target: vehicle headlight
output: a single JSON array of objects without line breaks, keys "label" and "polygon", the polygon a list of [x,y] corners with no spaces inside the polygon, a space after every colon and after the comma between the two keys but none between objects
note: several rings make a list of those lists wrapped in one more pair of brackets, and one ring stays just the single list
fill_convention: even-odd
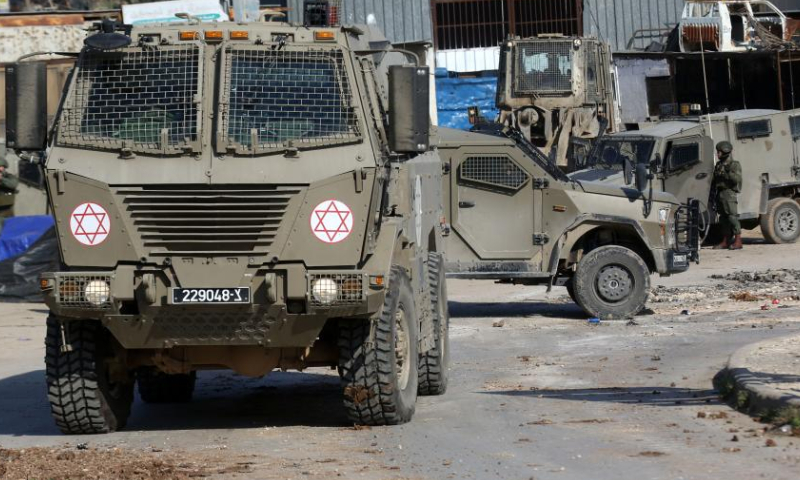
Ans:
[{"label": "vehicle headlight", "polygon": [[660,224],[665,225],[668,221],[669,220],[670,208],[660,208],[658,214],[658,219]]},{"label": "vehicle headlight", "polygon": [[317,278],[312,285],[312,294],[316,302],[327,305],[332,303],[338,298],[339,288],[335,281],[329,278]]},{"label": "vehicle headlight", "polygon": [[87,301],[92,304],[98,306],[102,306],[108,302],[110,294],[110,288],[107,282],[100,280],[94,280],[87,283],[84,290],[84,294]]}]

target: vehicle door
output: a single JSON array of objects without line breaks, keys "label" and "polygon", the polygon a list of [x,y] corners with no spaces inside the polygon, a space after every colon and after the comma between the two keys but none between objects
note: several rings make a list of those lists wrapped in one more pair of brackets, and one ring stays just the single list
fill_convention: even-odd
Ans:
[{"label": "vehicle door", "polygon": [[701,203],[701,212],[708,212],[710,191],[715,162],[713,140],[699,135],[667,141],[662,168],[663,190],[676,196],[680,202],[685,203],[689,198],[698,199]]},{"label": "vehicle door", "polygon": [[495,150],[476,147],[465,147],[454,152],[450,157],[451,173],[451,207],[453,228],[481,260],[506,260],[529,261],[533,259],[537,272],[541,267],[541,245],[534,239],[535,225],[541,223],[541,199],[535,201],[534,186],[536,182],[532,170],[524,165],[526,158],[518,159],[507,153],[499,153]]}]

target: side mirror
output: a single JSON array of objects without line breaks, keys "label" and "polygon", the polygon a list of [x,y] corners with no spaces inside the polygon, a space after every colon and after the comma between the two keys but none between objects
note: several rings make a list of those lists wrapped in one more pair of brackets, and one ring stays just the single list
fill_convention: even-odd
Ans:
[{"label": "side mirror", "polygon": [[428,151],[430,143],[430,80],[428,67],[406,66],[391,66],[389,70],[389,150],[400,153],[416,153]]},{"label": "side mirror", "polygon": [[650,176],[647,165],[643,163],[639,163],[636,165],[635,176],[635,186],[638,191],[642,192],[646,189],[648,180],[649,180]]},{"label": "side mirror", "polygon": [[633,166],[631,161],[627,158],[625,158],[623,164],[623,168],[624,180],[626,185],[630,185],[633,181]]},{"label": "side mirror", "polygon": [[45,62],[21,62],[7,66],[5,79],[6,85],[6,142],[8,148],[23,151],[40,151],[46,149],[47,139],[47,71]]},{"label": "side mirror", "polygon": [[659,173],[662,169],[662,159],[660,153],[656,153],[655,157],[654,158],[651,162],[650,167],[651,172]]}]

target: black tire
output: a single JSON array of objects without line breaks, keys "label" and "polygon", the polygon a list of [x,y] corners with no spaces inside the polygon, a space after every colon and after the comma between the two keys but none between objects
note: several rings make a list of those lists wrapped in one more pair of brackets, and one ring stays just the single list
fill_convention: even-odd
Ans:
[{"label": "black tire", "polygon": [[[356,424],[373,426],[402,424],[409,421],[414,414],[417,395],[418,375],[417,371],[419,323],[415,312],[414,299],[408,277],[402,268],[393,266],[383,306],[381,312],[370,321],[358,320],[340,320],[339,325],[339,361],[344,397],[344,403],[349,419]],[[400,350],[397,349],[396,340],[403,340]],[[370,338],[371,322],[374,328],[374,338]],[[402,359],[397,355],[402,352]]]},{"label": "black tire", "polygon": [[578,304],[577,298],[576,298],[575,294],[574,281],[574,277],[573,277],[569,279],[565,285],[568,294],[572,301]]},{"label": "black tire", "polygon": [[579,263],[573,279],[577,303],[591,316],[608,320],[632,318],[644,308],[649,294],[650,282],[650,273],[647,266],[638,254],[628,248],[610,245],[597,248],[584,256]]},{"label": "black tire", "polygon": [[448,382],[449,350],[449,319],[445,273],[443,255],[436,253],[429,253],[428,268],[429,287],[431,291],[431,305],[433,316],[435,343],[433,348],[419,355],[418,378],[418,395],[443,395],[446,391]]},{"label": "black tire", "polygon": [[764,238],[770,243],[776,244],[795,243],[800,237],[800,205],[793,199],[781,197],[773,199],[768,202],[767,213],[761,216],[761,227]]},{"label": "black tire", "polygon": [[114,341],[110,334],[98,321],[86,320],[63,320],[68,323],[64,333],[72,351],[62,352],[61,320],[51,315],[47,318],[46,351],[46,378],[52,415],[61,431],[66,434],[91,434],[112,432],[124,428],[130,413],[133,396],[133,381],[112,382],[109,375],[110,361],[113,357],[112,345]]},{"label": "black tire", "polygon": [[161,372],[153,367],[145,367],[137,370],[136,377],[140,398],[147,403],[186,403],[191,401],[196,381],[196,372],[192,372],[188,374],[168,374]]}]

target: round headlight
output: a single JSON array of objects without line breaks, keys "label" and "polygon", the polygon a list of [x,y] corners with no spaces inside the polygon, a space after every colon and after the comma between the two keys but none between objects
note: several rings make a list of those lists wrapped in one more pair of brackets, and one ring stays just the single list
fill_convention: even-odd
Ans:
[{"label": "round headlight", "polygon": [[110,293],[110,289],[107,282],[100,280],[94,280],[87,283],[84,292],[86,300],[90,303],[97,306],[101,306],[108,302]]},{"label": "round headlight", "polygon": [[334,280],[327,278],[319,278],[314,281],[312,285],[312,294],[315,300],[316,301],[321,304],[330,304],[334,302],[338,296],[339,287]]}]

